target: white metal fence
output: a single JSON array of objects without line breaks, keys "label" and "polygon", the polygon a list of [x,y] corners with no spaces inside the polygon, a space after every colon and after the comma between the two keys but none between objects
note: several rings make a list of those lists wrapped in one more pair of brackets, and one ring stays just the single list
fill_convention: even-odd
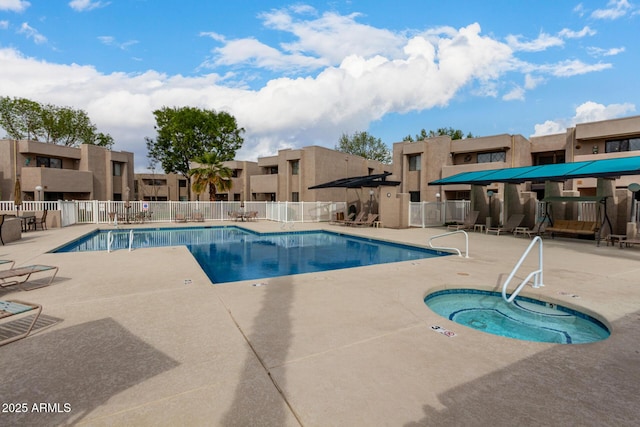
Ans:
[{"label": "white metal fence", "polygon": [[[44,209],[61,211],[61,220],[62,226],[91,223],[101,224],[105,223],[122,222],[132,223],[137,222],[170,222],[175,221],[177,213],[186,219],[193,219],[197,216],[205,220],[225,220],[230,219],[229,213],[238,211],[251,212],[257,212],[256,218],[281,222],[316,222],[329,221],[334,218],[337,212],[346,212],[347,207],[345,202],[225,202],[204,202],[200,201],[188,202],[166,201],[92,201],[24,202],[20,208],[21,211],[40,211]],[[15,211],[15,206],[13,202],[0,202],[0,211]]]},{"label": "white metal fence", "polygon": [[470,210],[470,201],[461,201],[451,200],[453,201],[435,202],[410,202],[409,207],[409,227],[425,227],[440,226],[446,223],[453,222],[463,222]]},{"label": "white metal fence", "polygon": [[[329,221],[334,218],[337,212],[347,212],[346,202],[211,202],[133,201],[128,203],[119,201],[24,201],[17,211],[13,201],[0,201],[0,212],[21,212],[27,211],[60,210],[62,226],[87,223],[110,223],[116,220],[134,222],[174,222],[177,214],[182,214],[187,219],[194,218],[195,214],[201,214],[204,220],[227,220],[229,211],[257,211],[257,218],[281,222],[318,222]],[[470,210],[470,201],[446,201],[444,202],[413,202],[409,204],[409,226],[414,227],[440,226],[449,222],[463,222]],[[596,221],[597,202],[580,202],[578,206],[578,219],[585,221]],[[640,201],[635,201],[630,213],[632,221],[640,222]],[[544,202],[538,202],[536,216],[541,221],[545,211]]]}]

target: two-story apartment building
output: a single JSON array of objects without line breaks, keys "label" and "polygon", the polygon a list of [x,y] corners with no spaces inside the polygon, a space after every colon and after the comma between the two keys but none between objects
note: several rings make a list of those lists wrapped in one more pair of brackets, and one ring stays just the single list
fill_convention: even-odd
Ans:
[{"label": "two-story apartment building", "polygon": [[[393,145],[393,165],[394,177],[402,182],[401,192],[409,193],[411,201],[436,201],[438,194],[441,200],[470,200],[471,185],[426,186],[428,182],[465,172],[583,161],[640,155],[640,116],[579,124],[564,133],[535,137],[529,140],[521,135],[499,135],[458,140],[451,140],[447,135],[416,142],[400,142]],[[596,195],[597,183],[595,177],[568,181],[563,184],[563,190],[574,190],[585,196]],[[541,200],[544,195],[544,183],[526,183],[520,185],[520,191],[534,191]],[[615,188],[626,188],[629,184],[640,180],[639,176],[627,176],[616,179]],[[499,194],[503,192],[504,184],[495,183],[487,186],[486,190]]]},{"label": "two-story apartment building", "polygon": [[0,200],[12,200],[16,179],[20,180],[23,200],[43,200],[47,201],[58,200],[124,200],[128,195],[133,200],[134,168],[134,153],[112,151],[100,146],[84,144],[76,148],[25,140],[0,140]]},{"label": "two-story apartment building", "polygon": [[346,196],[345,188],[328,188],[313,190],[309,190],[310,187],[343,178],[381,173],[391,170],[391,166],[357,156],[318,146],[311,146],[298,149],[288,149],[280,150],[276,156],[263,157],[258,159],[259,173],[250,176],[250,190],[251,200],[284,201],[296,202],[301,201],[309,202],[316,201],[344,201]]}]

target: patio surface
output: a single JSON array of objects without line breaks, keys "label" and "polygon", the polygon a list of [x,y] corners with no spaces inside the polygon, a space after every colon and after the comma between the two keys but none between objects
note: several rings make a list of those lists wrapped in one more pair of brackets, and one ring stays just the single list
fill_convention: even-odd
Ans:
[{"label": "patio surface", "polygon": [[[449,321],[428,310],[422,298],[438,289],[465,287],[498,290],[529,243],[529,239],[470,233],[470,259],[456,256],[260,280],[266,286],[251,286],[257,280],[213,286],[185,247],[166,247],[129,251],[51,254],[50,250],[96,228],[92,225],[25,233],[22,240],[0,247],[0,259],[14,259],[18,266],[39,263],[61,267],[51,286],[24,292],[15,288],[0,290],[0,299],[22,299],[44,305],[37,331],[28,338],[0,347],[0,425],[253,426],[513,426],[517,425],[636,426],[640,417],[640,247],[622,249],[575,239],[544,239],[545,288],[527,288],[523,294],[582,310],[603,320],[613,330],[610,339],[590,344],[566,345],[526,342],[485,334]],[[441,229],[358,229],[319,224],[296,224],[294,230],[321,228],[401,242],[425,245],[429,236],[445,232]],[[261,220],[254,223],[209,222],[205,225],[238,225],[260,231],[280,231],[280,224]],[[459,235],[443,238],[442,245],[461,245],[464,239]],[[432,330],[436,324],[457,333],[451,339]],[[16,413],[14,404],[27,403],[27,413]],[[525,264],[531,272],[536,260],[535,253]]]}]

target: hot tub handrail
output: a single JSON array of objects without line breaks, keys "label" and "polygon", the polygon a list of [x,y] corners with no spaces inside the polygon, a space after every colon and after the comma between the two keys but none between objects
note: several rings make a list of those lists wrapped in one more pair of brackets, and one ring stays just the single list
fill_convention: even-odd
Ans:
[{"label": "hot tub handrail", "polygon": [[457,252],[459,256],[463,256],[461,252],[458,248],[446,247],[437,247],[433,246],[432,241],[434,239],[460,233],[464,234],[465,238],[465,258],[469,258],[469,250],[468,233],[463,230],[456,230],[458,231],[449,232],[433,236],[429,238],[428,243],[431,248],[439,250],[451,250]]},{"label": "hot tub handrail", "polygon": [[[525,285],[529,282],[532,277],[534,278],[533,288],[538,288],[544,286],[543,281],[543,243],[540,236],[535,236],[519,260],[504,284],[502,290],[502,296],[505,301],[509,303],[513,301]],[[536,243],[539,243],[539,256],[538,269],[531,272],[520,284],[513,292],[510,297],[507,297],[507,289],[512,279],[529,253]]]}]

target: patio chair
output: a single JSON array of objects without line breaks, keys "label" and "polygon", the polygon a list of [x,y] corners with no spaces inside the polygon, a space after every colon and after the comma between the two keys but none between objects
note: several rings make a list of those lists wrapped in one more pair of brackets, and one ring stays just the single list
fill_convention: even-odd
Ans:
[{"label": "patio chair", "polygon": [[477,220],[480,211],[470,211],[467,216],[464,220],[462,224],[452,224],[447,227],[450,230],[469,230],[473,228]]},{"label": "patio chair", "polygon": [[362,226],[373,226],[373,223],[377,220],[378,216],[378,214],[368,214],[367,219],[359,222],[354,222],[349,225],[361,227]]},{"label": "patio chair", "polygon": [[[24,332],[19,333],[0,340],[0,346],[7,344],[26,337],[30,334],[35,324],[39,317],[42,310],[42,305],[18,301],[0,300],[0,318],[3,322],[7,320],[15,320],[14,317],[27,317],[27,315],[33,315],[33,319]],[[12,327],[11,330],[16,329]]]},{"label": "patio chair", "polygon": [[184,213],[176,213],[175,216],[175,222],[187,222],[187,221],[186,217]]},{"label": "patio chair", "polygon": [[501,232],[513,232],[520,224],[524,218],[524,214],[514,214],[509,217],[507,221],[503,226],[499,227],[491,227],[487,228],[486,232],[487,234],[492,233],[496,233],[496,235],[500,235]]},{"label": "patio chair", "polygon": [[362,222],[364,218],[366,212],[362,211],[359,213],[358,213],[356,217],[352,220],[346,220],[341,224],[346,225],[352,225],[356,223]]},{"label": "patio chair", "polygon": [[47,210],[45,209],[44,208],[42,216],[39,218],[35,217],[35,225],[34,223],[35,230],[37,230],[39,225],[41,230],[45,230],[47,229],[46,222],[47,214]]},{"label": "patio chair", "polygon": [[[23,290],[30,290],[50,285],[56,276],[58,271],[58,267],[45,265],[31,265],[29,266],[18,267],[0,271],[0,287],[7,287],[17,285]],[[53,274],[47,283],[37,286],[25,287],[24,284],[30,279],[33,274],[52,271],[53,269]]]}]

